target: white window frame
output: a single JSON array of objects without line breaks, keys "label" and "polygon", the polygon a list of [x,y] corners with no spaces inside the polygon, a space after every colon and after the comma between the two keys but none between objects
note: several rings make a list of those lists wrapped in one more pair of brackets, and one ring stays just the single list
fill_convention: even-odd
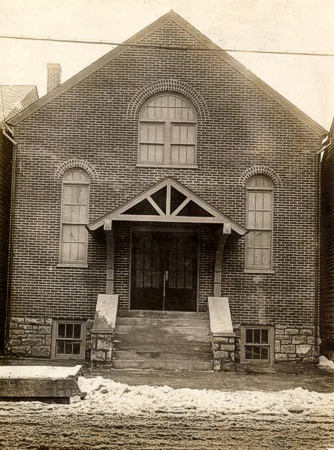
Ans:
[{"label": "white window frame", "polygon": [[[240,361],[243,363],[269,364],[274,364],[274,329],[272,326],[252,325],[248,325],[246,326],[241,326],[240,351]],[[246,342],[246,336],[247,330],[268,330],[268,343],[264,343]],[[253,347],[257,347],[268,348],[268,359],[260,359],[246,358],[246,346]]]},{"label": "white window frame", "polygon": [[[86,322],[82,320],[69,320],[53,319],[52,335],[51,358],[54,359],[76,359],[85,360],[85,351],[86,329]],[[71,338],[63,337],[58,335],[59,326],[60,324],[71,325],[75,325],[80,324],[81,328],[80,338]],[[71,354],[61,353],[57,353],[57,341],[63,341],[80,342],[80,353],[76,354],[70,353]]]},{"label": "white window frame", "polygon": [[[69,226],[74,225],[81,227],[86,227],[89,222],[89,210],[90,188],[90,178],[86,171],[78,167],[72,168],[65,172],[63,176],[62,183],[61,206],[61,216],[60,231],[59,254],[59,262],[58,267],[64,267],[87,268],[88,236],[88,232],[85,228],[86,241],[85,239],[85,252],[84,259],[76,261],[68,260],[64,259],[63,254],[63,240],[64,226],[69,225]],[[67,222],[64,221],[64,186],[87,186],[87,219],[85,224],[81,223]],[[75,171],[80,171],[85,175],[86,179],[85,181],[78,181],[66,180],[66,175]]]},{"label": "white window frame", "polygon": [[[246,189],[246,227],[248,231],[245,237],[245,273],[274,273],[273,266],[273,241],[274,219],[274,184],[272,180],[267,175],[257,174],[250,178],[248,181]],[[252,193],[258,193],[256,192],[262,193],[267,192],[271,192],[271,227],[260,227],[262,228],[249,227],[249,194]],[[252,233],[260,233],[265,232],[270,233],[270,265],[261,267],[257,266],[257,267],[248,265],[248,241]],[[257,187],[249,186],[250,182],[256,178],[264,178],[270,182],[271,186],[263,186]]]},{"label": "white window frame", "polygon": [[[182,96],[173,92],[164,92],[149,98],[142,107],[139,115],[138,130],[138,157],[137,166],[142,167],[162,167],[193,168],[197,168],[197,125],[198,121],[196,112],[189,100]],[[183,119],[177,120],[176,119],[170,120],[169,119],[151,118],[147,119],[142,117],[143,113],[152,101],[160,97],[171,95],[181,99],[191,110],[195,120],[187,120]],[[179,146],[193,145],[194,149],[194,160],[188,163],[184,162],[173,163],[171,159],[172,149],[172,133],[173,125],[192,125],[194,129],[194,144],[186,144],[178,143]],[[150,144],[149,142],[141,142],[141,124],[159,124],[163,125],[163,142],[159,143],[150,143],[164,146],[163,147],[163,162],[143,161],[141,159],[141,144]]]}]

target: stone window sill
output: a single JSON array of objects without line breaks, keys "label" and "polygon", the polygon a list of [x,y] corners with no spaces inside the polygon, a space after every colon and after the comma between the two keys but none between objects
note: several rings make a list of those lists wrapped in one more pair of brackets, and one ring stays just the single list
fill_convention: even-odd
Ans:
[{"label": "stone window sill", "polygon": [[57,263],[57,268],[68,268],[83,269],[88,268],[88,264],[71,264],[59,263],[58,265]]},{"label": "stone window sill", "polygon": [[275,274],[275,271],[273,270],[256,270],[246,269],[245,268],[244,273],[255,274]]}]

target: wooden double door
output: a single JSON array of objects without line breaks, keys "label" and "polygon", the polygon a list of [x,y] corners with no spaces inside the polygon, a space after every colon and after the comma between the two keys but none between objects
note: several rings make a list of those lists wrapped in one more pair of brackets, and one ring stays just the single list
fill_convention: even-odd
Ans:
[{"label": "wooden double door", "polygon": [[131,279],[131,309],[185,311],[197,311],[197,297],[198,235],[192,232],[143,231],[134,231],[132,235],[132,256]]}]

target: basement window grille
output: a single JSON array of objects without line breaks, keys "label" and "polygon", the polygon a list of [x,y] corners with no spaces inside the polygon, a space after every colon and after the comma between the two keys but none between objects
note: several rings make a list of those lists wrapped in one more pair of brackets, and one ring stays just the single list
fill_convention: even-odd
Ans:
[{"label": "basement window grille", "polygon": [[53,330],[52,357],[56,359],[84,359],[85,353],[85,323],[80,321],[64,321],[58,320],[54,321]]},{"label": "basement window grille", "polygon": [[255,327],[241,327],[241,361],[246,362],[250,361],[255,362],[260,362],[269,363],[273,362],[274,357],[273,352],[273,331],[271,327],[262,327],[259,326]]}]

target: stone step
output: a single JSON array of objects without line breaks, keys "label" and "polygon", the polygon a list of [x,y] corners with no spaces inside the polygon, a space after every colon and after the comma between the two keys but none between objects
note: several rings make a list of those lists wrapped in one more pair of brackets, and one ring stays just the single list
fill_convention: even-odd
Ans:
[{"label": "stone step", "polygon": [[162,351],[155,349],[154,351],[150,351],[145,348],[141,349],[137,348],[132,350],[114,350],[113,355],[113,360],[158,360],[163,361],[176,360],[174,359],[185,361],[185,360],[206,361],[213,361],[213,356],[212,352],[201,353],[197,352],[185,351],[184,352],[185,348],[182,348],[183,352],[171,352],[169,348],[168,351]]},{"label": "stone step", "polygon": [[140,335],[144,335],[151,336],[153,341],[156,336],[165,335],[171,336],[176,335],[191,335],[195,337],[200,336],[209,336],[209,327],[189,327],[185,326],[181,327],[177,326],[176,327],[159,325],[138,325],[134,326],[128,325],[120,325],[116,324],[115,333],[118,334],[129,334],[137,336]]},{"label": "stone step", "polygon": [[136,369],[168,370],[187,371],[213,371],[213,362],[211,361],[172,359],[173,360],[157,359],[135,359],[125,360],[121,359],[119,360],[113,360],[113,368],[118,369],[127,369],[131,368]]},{"label": "stone step", "polygon": [[173,344],[168,341],[166,342],[155,343],[148,342],[144,343],[132,342],[126,342],[116,341],[114,344],[114,351],[131,351],[142,352],[177,353],[183,353],[202,354],[207,353],[212,356],[211,342],[200,343],[196,342],[188,342],[185,344]]},{"label": "stone step", "polygon": [[165,333],[137,333],[135,330],[130,333],[120,333],[115,329],[114,341],[117,345],[117,341],[126,342],[130,342],[135,345],[138,343],[151,343],[149,344],[158,343],[167,343],[170,345],[183,345],[189,343],[197,343],[204,344],[210,342],[210,335],[201,335],[187,334]]},{"label": "stone step", "polygon": [[154,326],[191,327],[201,328],[202,327],[208,328],[208,318],[188,318],[180,317],[182,318],[158,317],[117,317],[116,326],[123,325],[128,325],[135,326],[139,325]]},{"label": "stone step", "polygon": [[179,318],[200,319],[208,319],[208,312],[191,312],[169,311],[163,311],[141,310],[119,310],[117,313],[117,317],[139,317],[146,318],[144,317],[153,318]]}]

